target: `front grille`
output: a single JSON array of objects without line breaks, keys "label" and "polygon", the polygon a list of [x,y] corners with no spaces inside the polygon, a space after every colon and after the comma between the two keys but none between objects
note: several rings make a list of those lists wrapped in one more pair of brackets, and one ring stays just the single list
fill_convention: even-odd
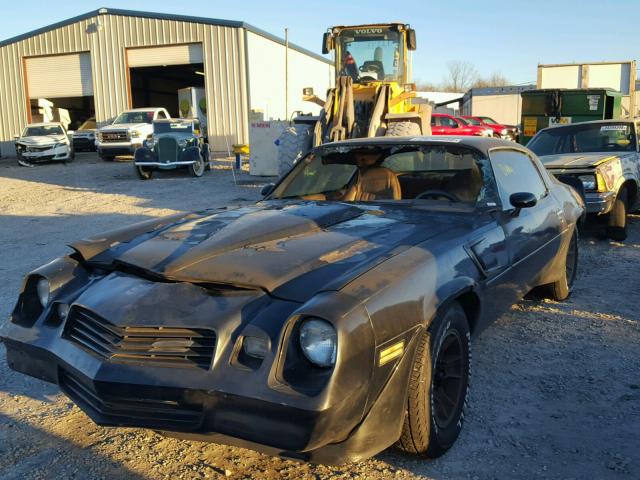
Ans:
[{"label": "front grille", "polygon": [[161,398],[146,398],[137,394],[131,396],[125,395],[99,393],[89,382],[64,370],[59,370],[59,382],[61,389],[91,417],[98,423],[168,429],[187,430],[196,428],[200,423],[202,416],[202,407],[183,404],[173,394],[173,399],[164,398],[168,395],[163,393]]},{"label": "front grille", "polygon": [[78,344],[87,350],[101,357],[111,361],[162,366],[210,368],[215,351],[216,335],[214,331],[207,329],[195,329],[164,327],[115,326],[86,309],[79,307],[72,307],[63,336]]},{"label": "front grille", "polygon": [[53,149],[55,145],[49,145],[45,146],[28,146],[25,151],[32,152],[41,152]]},{"label": "front grille", "polygon": [[173,162],[177,161],[178,157],[178,147],[177,143],[175,139],[171,137],[163,137],[158,140],[158,155],[159,161],[164,163]]},{"label": "front grille", "polygon": [[127,131],[115,131],[113,132],[105,132],[101,133],[102,143],[116,142],[127,142],[129,139]]}]

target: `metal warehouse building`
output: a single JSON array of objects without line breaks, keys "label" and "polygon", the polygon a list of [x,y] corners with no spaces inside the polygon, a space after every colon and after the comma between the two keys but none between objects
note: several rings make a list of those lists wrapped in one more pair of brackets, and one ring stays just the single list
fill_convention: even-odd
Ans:
[{"label": "metal warehouse building", "polygon": [[286,49],[284,40],[243,22],[103,8],[0,42],[0,153],[5,156],[14,154],[13,139],[38,111],[38,99],[45,99],[69,111],[73,126],[93,116],[99,125],[109,123],[124,109],[142,107],[166,107],[173,116],[178,114],[178,88],[204,87],[209,140],[214,150],[225,151],[233,143],[248,143],[250,111],[262,111],[266,118],[287,118],[296,110],[315,111],[319,108],[301,101],[302,87],[312,87],[318,92],[326,91],[333,81],[333,65],[328,59],[292,44]]}]

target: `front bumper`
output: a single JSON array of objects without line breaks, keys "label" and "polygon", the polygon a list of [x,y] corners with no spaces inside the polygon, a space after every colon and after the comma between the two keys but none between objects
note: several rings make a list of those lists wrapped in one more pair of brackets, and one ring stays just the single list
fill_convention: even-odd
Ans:
[{"label": "front bumper", "polygon": [[141,147],[143,143],[99,143],[97,146],[97,150],[100,155],[109,155],[113,156],[122,155],[133,155],[137,149]]},{"label": "front bumper", "polygon": [[600,215],[609,213],[613,207],[616,197],[615,192],[606,192],[602,193],[588,192],[585,195],[585,204],[587,213]]},{"label": "front bumper", "polygon": [[[223,301],[193,285],[150,282],[129,276],[112,274],[102,279],[90,281],[103,287],[84,286],[83,294],[67,292],[55,293],[51,305],[34,319],[14,315],[0,330],[0,338],[6,344],[7,362],[13,370],[56,384],[98,425],[149,428],[176,437],[221,443],[249,448],[272,455],[318,463],[339,464],[367,458],[386,448],[400,436],[408,381],[411,370],[417,335],[408,340],[405,355],[397,363],[385,365],[380,390],[370,390],[372,351],[365,349],[335,366],[326,383],[311,383],[306,375],[291,380],[278,371],[278,349],[271,349],[259,367],[248,367],[237,362],[243,333],[267,335],[274,346],[285,330],[286,320],[299,311],[300,304],[273,299],[260,292],[227,297]],[[169,328],[207,328],[216,331],[215,351],[209,366],[163,365],[139,357],[127,360],[101,355],[78,339],[78,331],[65,321],[52,321],[57,301],[71,302],[70,294],[74,303],[115,325],[123,325],[132,319]],[[357,332],[358,339],[345,338],[341,345],[369,345],[373,340],[368,321],[354,305],[339,331]],[[134,291],[139,296],[136,302],[114,302],[122,295]],[[61,272],[70,272],[54,261],[46,267]],[[315,308],[326,313],[328,306],[320,301]],[[246,317],[248,311],[254,312],[248,325]],[[352,300],[341,297],[341,305]]]},{"label": "front bumper", "polygon": [[73,137],[73,145],[75,150],[78,151],[84,150],[89,151],[95,151],[96,149],[95,138],[89,137]]},{"label": "front bumper", "polygon": [[60,160],[62,161],[70,159],[70,148],[67,146],[61,146],[52,148],[29,151],[28,148],[18,152],[18,157],[30,161],[39,161]]}]

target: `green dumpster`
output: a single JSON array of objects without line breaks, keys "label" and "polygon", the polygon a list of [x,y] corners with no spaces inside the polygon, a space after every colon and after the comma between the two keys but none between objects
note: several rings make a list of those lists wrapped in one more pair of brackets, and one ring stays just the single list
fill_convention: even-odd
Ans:
[{"label": "green dumpster", "polygon": [[550,126],[596,120],[621,118],[621,105],[622,93],[611,89],[542,89],[522,92],[522,117],[520,142],[525,145],[537,131]]}]

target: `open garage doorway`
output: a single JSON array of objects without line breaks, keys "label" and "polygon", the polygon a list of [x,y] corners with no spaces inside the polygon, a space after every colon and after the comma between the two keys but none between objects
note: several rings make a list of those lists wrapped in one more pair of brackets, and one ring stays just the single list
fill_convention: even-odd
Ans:
[{"label": "open garage doorway", "polygon": [[193,87],[203,90],[205,83],[202,43],[192,43],[190,44],[168,45],[127,49],[127,61],[130,86],[130,102],[132,108],[153,107],[165,107],[173,117],[180,117],[178,94],[179,89]]},{"label": "open garage doorway", "polygon": [[202,63],[197,64],[154,66],[130,68],[131,96],[132,108],[151,107],[163,107],[167,109],[172,117],[180,117],[179,109],[178,90],[189,87],[204,88],[205,84],[204,67]]},{"label": "open garage doorway", "polygon": [[24,59],[24,66],[26,74],[26,89],[28,97],[29,113],[29,119],[30,123],[54,121],[60,121],[68,130],[76,130],[88,120],[95,118],[95,110],[90,56],[88,52],[71,54],[28,57]]}]

